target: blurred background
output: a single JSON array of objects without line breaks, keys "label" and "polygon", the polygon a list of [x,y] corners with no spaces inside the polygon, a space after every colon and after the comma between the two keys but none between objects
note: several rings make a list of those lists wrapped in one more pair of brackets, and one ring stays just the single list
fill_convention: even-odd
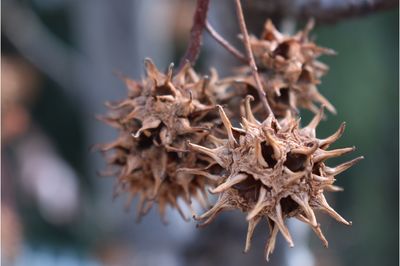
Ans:
[{"label": "blurred background", "polygon": [[[112,140],[117,135],[114,130],[96,120],[95,115],[105,113],[104,101],[122,99],[126,92],[123,83],[112,73],[118,71],[138,80],[143,74],[143,59],[150,56],[161,70],[171,62],[178,63],[186,48],[196,1],[174,0],[121,0],[117,1],[97,0],[3,0],[2,5],[1,64],[1,116],[2,122],[1,183],[1,257],[2,265],[56,266],[85,265],[266,265],[262,251],[268,236],[267,225],[260,225],[255,234],[252,250],[247,254],[242,254],[247,226],[244,215],[238,212],[224,213],[206,228],[196,229],[194,222],[184,223],[175,211],[168,211],[169,225],[162,224],[156,211],[151,211],[139,225],[135,223],[135,210],[124,212],[124,198],[111,199],[115,179],[98,177],[96,172],[105,168],[101,154],[89,151],[92,145]],[[378,11],[362,16],[341,18],[334,22],[318,23],[313,33],[319,45],[335,49],[339,56],[322,58],[331,68],[319,89],[335,106],[338,112],[320,125],[319,136],[327,136],[336,130],[342,121],[347,121],[347,131],[334,147],[357,146],[357,151],[341,161],[362,155],[366,158],[355,167],[338,176],[338,184],[346,189],[328,197],[336,210],[353,223],[352,227],[346,227],[323,215],[318,217],[329,243],[329,249],[325,249],[309,229],[296,222],[290,222],[296,246],[290,250],[281,237],[269,265],[398,265],[399,207],[399,159],[398,155],[399,93],[399,14],[396,6],[393,10]],[[232,1],[211,1],[209,17],[216,29],[238,48],[243,49],[236,36],[239,31]],[[196,69],[207,74],[209,65],[215,66],[223,78],[238,62],[205,33],[204,44]],[[245,4],[245,14],[249,19],[249,32],[259,36],[267,13],[262,16],[259,8]],[[285,20],[276,12],[271,15],[278,24],[285,27]],[[290,25],[300,27],[306,20],[290,18]],[[303,121],[308,121],[312,115],[303,110]],[[332,159],[331,166],[339,162]]]}]

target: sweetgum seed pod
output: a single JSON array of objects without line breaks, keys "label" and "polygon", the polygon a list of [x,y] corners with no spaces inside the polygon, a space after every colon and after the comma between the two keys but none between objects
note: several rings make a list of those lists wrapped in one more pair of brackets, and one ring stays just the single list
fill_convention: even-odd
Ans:
[{"label": "sweetgum seed pod", "polygon": [[[105,123],[119,130],[119,138],[107,144],[101,145],[101,150],[109,155],[107,161],[109,165],[108,174],[116,175],[119,180],[114,194],[128,193],[127,207],[134,197],[138,197],[137,215],[139,219],[150,210],[154,203],[157,203],[161,217],[165,222],[165,214],[167,206],[177,209],[184,219],[189,220],[177,202],[180,197],[190,208],[192,197],[206,208],[208,207],[206,188],[214,182],[210,179],[210,175],[202,173],[202,167],[208,166],[199,156],[187,150],[187,141],[207,146],[207,136],[220,124],[215,105],[215,95],[218,91],[216,70],[212,70],[211,77],[199,77],[187,63],[177,74],[173,75],[173,65],[172,63],[165,74],[159,71],[150,59],[145,59],[146,77],[140,82],[123,77],[128,89],[128,98],[115,103],[106,103],[110,114],[99,118]],[[198,168],[198,172],[193,174],[184,170]]]},{"label": "sweetgum seed pod", "polygon": [[[260,78],[269,104],[276,117],[284,117],[289,109],[293,114],[297,114],[300,108],[305,108],[317,114],[319,108],[316,104],[323,105],[332,113],[336,113],[334,106],[323,96],[319,92],[316,86],[320,84],[321,77],[326,74],[329,69],[328,66],[317,60],[322,55],[335,55],[334,51],[330,49],[317,46],[310,38],[309,34],[315,24],[311,19],[304,29],[293,36],[284,34],[278,31],[270,20],[267,20],[260,38],[251,36],[250,40],[250,44],[257,66]],[[254,113],[259,117],[263,117],[264,113],[256,91],[257,87],[249,67],[243,67],[238,69],[237,74],[220,81],[224,84],[233,84],[236,88],[236,95],[240,97],[250,94],[255,97],[256,103],[253,109]],[[220,98],[221,102],[231,101],[232,97],[227,98]]]},{"label": "sweetgum seed pod", "polygon": [[282,234],[290,246],[294,245],[291,235],[285,223],[285,219],[293,217],[310,225],[316,234],[327,247],[328,243],[321,230],[315,216],[315,210],[322,210],[338,221],[347,225],[351,224],[337,213],[326,201],[324,191],[337,191],[338,187],[334,185],[336,175],[348,169],[364,157],[360,157],[335,167],[329,167],[325,165],[325,161],[331,158],[338,157],[353,151],[355,147],[327,150],[328,146],[337,140],[344,131],[344,124],[332,136],[322,139],[316,138],[316,129],[323,116],[323,109],[320,110],[306,127],[301,128],[298,120],[288,112],[285,118],[278,120],[271,116],[262,122],[257,121],[251,111],[250,101],[253,97],[249,96],[245,101],[243,109],[245,113],[240,128],[233,127],[225,115],[224,110],[220,107],[220,115],[227,132],[228,138],[220,141],[212,148],[194,144],[189,145],[192,150],[209,157],[225,170],[219,175],[218,184],[211,192],[219,194],[219,199],[211,209],[196,218],[203,226],[208,224],[214,220],[218,213],[224,210],[238,209],[246,213],[249,226],[246,240],[245,251],[250,250],[250,242],[255,228],[261,219],[266,219],[270,226],[270,235],[265,250],[267,261],[274,248],[278,231]]}]

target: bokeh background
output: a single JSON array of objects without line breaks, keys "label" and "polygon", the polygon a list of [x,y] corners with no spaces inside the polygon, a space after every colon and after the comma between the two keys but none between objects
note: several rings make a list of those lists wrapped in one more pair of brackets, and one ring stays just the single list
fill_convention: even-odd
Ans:
[{"label": "bokeh background", "polygon": [[[240,213],[226,213],[205,229],[196,229],[194,222],[184,223],[174,211],[168,212],[169,226],[163,225],[154,210],[139,224],[135,224],[134,207],[125,213],[123,197],[112,200],[113,178],[99,178],[96,173],[105,167],[102,155],[89,150],[93,144],[106,142],[116,137],[116,132],[96,120],[95,115],[105,113],[104,101],[124,98],[124,84],[112,73],[116,71],[137,79],[143,75],[143,59],[150,56],[162,70],[171,62],[179,62],[187,44],[195,2],[178,0],[120,1],[94,0],[81,1],[73,0],[5,0],[2,4],[1,62],[2,126],[2,186],[2,208],[1,255],[2,265],[64,265],[267,265],[263,258],[264,244],[267,238],[267,225],[257,227],[252,250],[246,255],[242,254],[246,229],[245,217]],[[345,217],[354,222],[351,228],[339,224],[324,215],[319,218],[330,245],[329,249],[323,248],[318,239],[301,224],[291,223],[296,247],[290,250],[281,238],[270,265],[398,265],[399,235],[399,159],[398,155],[399,97],[399,14],[397,9],[346,19],[329,24],[318,24],[313,34],[320,45],[337,50],[338,56],[321,58],[332,68],[321,84],[320,90],[336,107],[338,114],[329,116],[320,126],[320,136],[326,136],[335,131],[342,121],[348,122],[346,132],[334,147],[357,146],[357,151],[343,160],[364,154],[365,159],[350,170],[338,176],[338,182],[345,190],[329,197],[331,203]],[[210,65],[216,66],[222,77],[239,63],[205,33],[204,46],[196,69],[206,74]],[[239,30],[231,1],[211,1],[210,20],[221,33],[238,48],[243,49],[236,37]],[[259,35],[265,17],[253,17],[250,10],[245,13],[250,19],[250,32]],[[309,121],[311,114],[303,111],[303,121]],[[305,21],[298,21],[297,26],[303,25]]]}]

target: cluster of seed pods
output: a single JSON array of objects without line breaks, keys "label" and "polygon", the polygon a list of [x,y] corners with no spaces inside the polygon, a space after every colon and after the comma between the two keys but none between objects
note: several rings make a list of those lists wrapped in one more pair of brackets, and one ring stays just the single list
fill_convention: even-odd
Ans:
[{"label": "cluster of seed pods", "polygon": [[188,64],[181,69],[177,74],[173,76],[173,64],[171,64],[166,74],[160,72],[150,60],[146,58],[145,62],[146,72],[146,78],[139,82],[125,78],[128,89],[128,98],[118,102],[106,104],[109,109],[109,114],[99,118],[119,131],[119,136],[115,141],[101,146],[101,150],[109,155],[107,160],[109,167],[105,174],[119,177],[115,193],[129,192],[127,207],[135,196],[139,198],[137,210],[139,218],[149,211],[153,204],[157,203],[161,217],[165,222],[165,210],[168,205],[178,210],[184,219],[188,219],[177,202],[180,197],[190,208],[192,197],[196,198],[205,209],[208,205],[206,187],[214,182],[206,178],[189,174],[183,171],[186,168],[201,167],[206,165],[197,154],[187,152],[187,141],[206,144],[208,134],[219,124],[213,97],[215,82],[215,74],[213,70],[211,78],[198,76]]},{"label": "cluster of seed pods", "polygon": [[[319,108],[316,104],[324,105],[331,113],[336,113],[334,106],[323,96],[318,92],[317,87],[320,82],[321,77],[328,72],[328,66],[316,59],[322,55],[335,55],[335,52],[331,49],[320,47],[310,40],[309,34],[315,24],[311,19],[303,30],[292,36],[284,34],[278,31],[269,19],[264,26],[264,30],[259,39],[251,35],[250,43],[258,69],[261,80],[270,105],[274,113],[277,117],[281,117],[285,116],[288,109],[297,114],[299,108],[305,108],[317,114]],[[253,110],[257,116],[261,112],[261,117],[265,116],[262,109],[262,105],[259,103],[256,91],[257,86],[252,76],[251,70],[247,67],[242,67],[235,76],[226,78],[221,82],[236,83],[236,95],[240,97],[250,94],[254,96],[256,100],[255,106]]]},{"label": "cluster of seed pods", "polygon": [[266,259],[274,249],[277,233],[281,232],[289,244],[293,247],[293,241],[285,224],[285,219],[293,217],[310,225],[313,230],[327,247],[328,243],[321,231],[320,227],[315,218],[314,210],[320,210],[325,212],[341,223],[351,225],[328,205],[323,191],[337,191],[341,189],[334,185],[336,175],[344,171],[362,159],[362,156],[332,168],[325,165],[325,161],[330,158],[338,157],[353,151],[354,147],[330,150],[327,148],[342,135],[345,126],[344,122],[333,135],[320,140],[316,136],[316,128],[323,116],[323,108],[306,127],[301,128],[298,120],[288,112],[286,117],[278,121],[275,117],[270,116],[261,123],[253,115],[250,104],[252,97],[248,96],[245,101],[244,108],[245,112],[240,128],[233,127],[222,108],[219,107],[220,115],[227,133],[227,139],[212,138],[214,147],[210,148],[195,144],[190,144],[192,150],[207,155],[225,170],[221,175],[204,175],[215,180],[220,184],[210,192],[219,194],[219,200],[210,210],[195,218],[205,225],[211,222],[220,211],[238,209],[247,214],[248,230],[245,251],[249,250],[252,236],[256,225],[263,219],[267,220],[270,227],[270,236],[265,249]]},{"label": "cluster of seed pods", "polygon": [[[309,225],[327,247],[327,242],[316,219],[315,210],[321,210],[340,222],[351,225],[326,203],[324,191],[341,191],[334,183],[336,176],[358,162],[362,156],[334,167],[326,166],[326,160],[354,151],[354,147],[329,150],[329,146],[342,136],[345,126],[344,122],[334,134],[326,138],[317,138],[316,129],[324,115],[324,107],[334,114],[336,109],[318,92],[316,87],[329,68],[316,59],[323,54],[335,54],[332,50],[320,47],[310,41],[309,33],[313,26],[312,22],[308,23],[304,30],[292,36],[281,34],[268,19],[260,40],[252,36],[250,43],[267,101],[273,113],[263,113],[260,95],[255,93],[257,85],[248,66],[243,66],[237,75],[220,80],[215,70],[211,70],[211,77],[200,76],[187,64],[174,75],[172,64],[165,74],[159,71],[149,59],[145,61],[146,77],[140,82],[124,78],[128,89],[127,99],[114,103],[108,103],[109,114],[100,119],[118,130],[119,136],[114,142],[100,146],[108,155],[109,175],[117,176],[116,195],[125,192],[129,195],[128,204],[138,195],[138,218],[143,217],[156,202],[163,221],[167,205],[177,209],[184,219],[189,220],[178,203],[180,198],[192,210],[192,199],[197,200],[204,208],[208,208],[207,189],[218,196],[217,203],[202,215],[193,215],[203,225],[208,225],[221,211],[238,209],[247,214],[248,229],[245,251],[249,250],[252,236],[256,225],[264,218],[269,224],[269,238],[265,248],[266,260],[273,251],[278,231],[282,234],[288,243],[293,247],[293,241],[285,222],[289,218],[295,218]],[[316,114],[307,126],[301,128],[298,108],[307,108]],[[230,121],[237,118],[239,112],[241,117],[240,127],[234,127]],[[233,109],[231,101],[240,99],[241,107]],[[222,108],[222,103],[231,108]]]}]

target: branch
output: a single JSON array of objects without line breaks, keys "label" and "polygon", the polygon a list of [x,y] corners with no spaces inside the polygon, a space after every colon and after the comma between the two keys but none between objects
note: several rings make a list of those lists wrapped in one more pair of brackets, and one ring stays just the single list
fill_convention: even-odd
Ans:
[{"label": "branch", "polygon": [[378,0],[362,1],[358,0],[358,1],[331,0],[329,1],[320,1],[316,4],[311,1],[306,1],[303,5],[299,7],[299,16],[303,18],[315,17],[318,21],[333,22],[342,19],[369,14],[380,10],[384,10],[393,8],[398,6],[399,2],[396,0]]},{"label": "branch", "polygon": [[239,23],[243,37],[244,46],[245,46],[247,54],[248,59],[248,63],[250,67],[257,86],[257,91],[259,95],[260,100],[268,116],[270,115],[274,117],[274,115],[268,103],[265,92],[262,85],[255,62],[253,54],[251,49],[249,37],[246,26],[243,13],[242,7],[240,1],[241,0],[235,0],[236,6],[236,10]]},{"label": "branch", "polygon": [[315,18],[319,22],[324,22],[328,23],[358,16],[366,15],[380,11],[396,8],[399,4],[397,0],[272,0],[270,1],[258,0],[248,1],[245,7],[246,11],[255,15],[252,17],[270,17],[274,16],[283,17],[292,17],[295,19],[307,19],[311,17]]},{"label": "branch", "polygon": [[197,0],[197,4],[196,9],[194,16],[192,29],[191,30],[189,44],[185,54],[181,60],[179,70],[187,61],[194,65],[199,55],[202,42],[202,32],[205,27],[208,9],[209,4],[209,0]]},{"label": "branch", "polygon": [[245,63],[247,63],[247,60],[245,56],[220,35],[219,34],[211,25],[207,20],[206,23],[206,29],[209,34],[222,46],[229,52],[239,59],[240,60]]}]

